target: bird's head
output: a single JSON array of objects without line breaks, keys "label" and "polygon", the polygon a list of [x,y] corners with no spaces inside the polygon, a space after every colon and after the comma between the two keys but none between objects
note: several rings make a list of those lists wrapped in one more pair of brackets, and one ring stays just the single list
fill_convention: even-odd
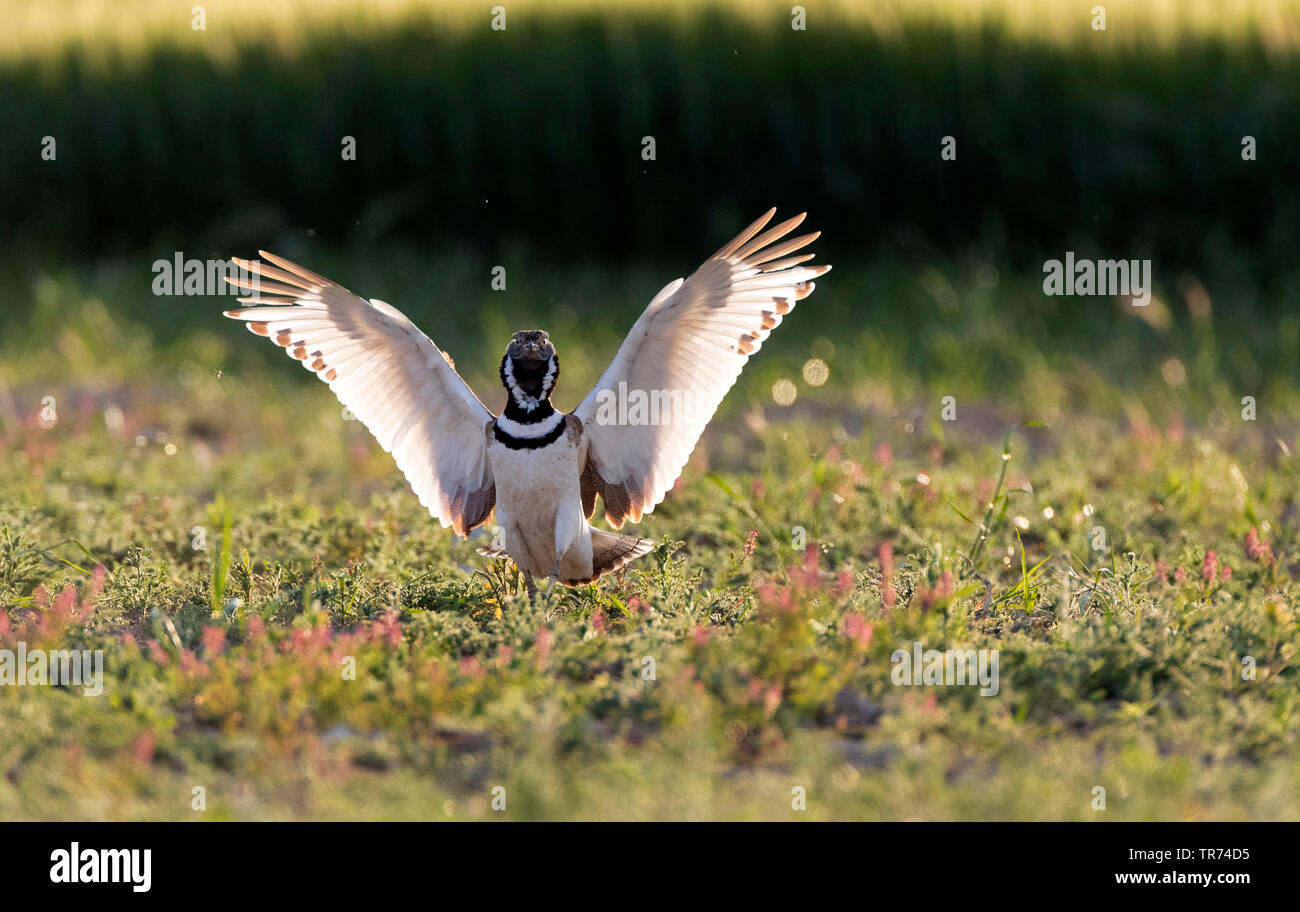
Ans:
[{"label": "bird's head", "polygon": [[559,365],[555,349],[545,331],[532,330],[515,332],[501,363],[501,378],[510,396],[511,403],[526,412],[531,412],[548,400],[555,387],[559,374]]}]

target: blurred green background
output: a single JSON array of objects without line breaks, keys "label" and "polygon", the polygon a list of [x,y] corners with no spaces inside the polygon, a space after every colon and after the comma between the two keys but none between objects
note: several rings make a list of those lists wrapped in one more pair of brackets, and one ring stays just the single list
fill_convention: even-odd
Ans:
[{"label": "blurred green background", "polygon": [[[487,384],[505,332],[528,323],[571,332],[565,369],[576,398],[652,293],[696,264],[768,205],[811,212],[811,226],[826,232],[816,252],[839,269],[781,338],[796,368],[820,337],[840,346],[827,394],[901,398],[960,391],[1051,417],[1068,408],[1115,412],[1110,386],[1148,410],[1201,420],[1250,392],[1272,418],[1285,417],[1300,358],[1298,311],[1300,22],[1300,2],[1109,3],[1104,31],[1087,5],[1038,2],[807,4],[805,30],[792,29],[791,4],[746,0],[718,3],[509,3],[498,31],[491,2],[211,2],[197,31],[193,7],[164,2],[0,1],[6,24],[0,54],[0,297],[9,389],[36,378],[11,364],[82,320],[80,301],[100,300],[116,330],[183,347],[171,359],[220,368],[234,330],[215,317],[219,302],[152,295],[150,263],[178,252],[201,259],[272,249],[404,310]],[[1080,257],[1153,259],[1157,301],[1144,312],[1101,298],[1044,297],[1041,264],[1072,249]],[[487,285],[497,264],[511,276],[506,294]],[[94,366],[101,374],[123,347],[111,341]],[[957,160],[940,160],[942,137],[956,138]],[[1242,137],[1255,137],[1257,158],[1243,161]],[[343,136],[356,138],[356,160],[341,157]],[[42,159],[43,137],[55,138],[57,160]],[[645,136],[655,137],[655,160],[642,158]],[[598,347],[589,366],[577,341]]]},{"label": "blurred green background", "polygon": [[[266,26],[287,14],[244,3],[207,3],[205,32],[192,30],[190,10],[173,3],[110,5],[114,26],[72,41],[77,3],[42,3],[25,13],[68,25],[65,44],[32,41],[8,49],[0,82],[5,120],[0,204],[6,212],[4,246],[23,256],[54,250],[91,256],[159,242],[221,250],[308,228],[332,242],[410,240],[432,251],[467,243],[493,250],[515,239],[562,258],[680,256],[774,203],[812,209],[840,255],[881,249],[918,256],[976,246],[1025,266],[1072,245],[1158,259],[1165,269],[1199,268],[1242,253],[1264,266],[1289,264],[1300,239],[1300,183],[1295,181],[1300,67],[1292,50],[1296,21],[1254,19],[1252,3],[1218,3],[1225,28],[1208,34],[1191,31],[1178,3],[1154,17],[1146,4],[1110,4],[1106,31],[1094,31],[1084,4],[987,4],[987,18],[969,24],[941,15],[969,4],[824,4],[807,6],[807,30],[794,30],[788,3],[609,3],[507,4],[506,30],[493,31],[490,2],[363,4],[287,3],[304,17],[288,43]],[[35,155],[47,134],[61,143],[57,164]],[[956,162],[940,161],[940,139],[949,134],[959,142]],[[144,28],[155,36],[144,48],[114,44]],[[1258,140],[1258,160],[1242,162],[1241,137]],[[341,137],[357,137],[357,159],[341,160]],[[640,156],[644,136],[657,140],[653,163]],[[345,23],[308,14],[322,5]]]}]

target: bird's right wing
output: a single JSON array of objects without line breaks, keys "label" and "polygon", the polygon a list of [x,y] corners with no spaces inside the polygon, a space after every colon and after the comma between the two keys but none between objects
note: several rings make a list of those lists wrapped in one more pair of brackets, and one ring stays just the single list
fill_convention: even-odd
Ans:
[{"label": "bird's right wing", "polygon": [[[585,515],[593,515],[596,495],[603,497],[606,520],[619,529],[627,518],[636,523],[662,501],[679,475],[709,420],[749,359],[795,304],[813,291],[815,279],[831,267],[805,265],[812,255],[797,253],[818,237],[819,232],[783,240],[805,218],[801,214],[763,232],[774,213],[772,208],[685,279],[678,279],[661,290],[645,309],[600,380],[574,412],[583,425],[588,452],[580,480]],[[650,420],[634,420],[633,409],[615,410],[616,402],[633,397],[653,403]]]},{"label": "bird's right wing", "polygon": [[391,453],[420,501],[443,526],[451,526],[462,536],[487,519],[495,504],[495,486],[487,456],[487,425],[494,418],[431,340],[398,310],[379,300],[367,301],[329,280],[291,262],[262,251],[259,255],[280,269],[256,261],[234,260],[243,272],[259,276],[226,280],[257,296],[237,299],[252,306],[225,312],[225,316],[245,321],[252,333],[269,337],[326,383],[345,406],[369,429],[384,450]]}]

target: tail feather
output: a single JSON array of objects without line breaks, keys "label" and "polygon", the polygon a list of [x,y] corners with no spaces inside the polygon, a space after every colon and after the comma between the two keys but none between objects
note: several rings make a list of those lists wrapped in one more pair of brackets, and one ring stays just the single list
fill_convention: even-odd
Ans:
[{"label": "tail feather", "polygon": [[571,585],[591,582],[608,573],[620,571],[635,559],[649,552],[655,546],[653,541],[634,536],[593,528],[591,530],[593,563],[593,574],[589,579],[568,581]]},{"label": "tail feather", "polygon": [[[620,571],[632,561],[653,549],[654,541],[629,535],[591,528],[593,564],[593,573],[588,578],[559,580],[564,584],[573,586],[593,582],[608,573]],[[505,549],[495,544],[486,544],[478,547],[477,552],[485,557],[497,559],[512,559]]]}]

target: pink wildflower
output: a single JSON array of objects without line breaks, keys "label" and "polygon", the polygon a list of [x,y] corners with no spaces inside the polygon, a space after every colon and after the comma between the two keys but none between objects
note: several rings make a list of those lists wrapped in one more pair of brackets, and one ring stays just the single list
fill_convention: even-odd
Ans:
[{"label": "pink wildflower", "polygon": [[804,555],[803,578],[803,585],[807,588],[816,588],[820,582],[820,552],[816,544],[810,542],[805,549]]},{"label": "pink wildflower", "polygon": [[766,691],[764,695],[764,712],[767,717],[771,717],[779,706],[782,700],[782,691],[779,685],[773,684]]},{"label": "pink wildflower", "polygon": [[861,614],[851,613],[845,616],[843,625],[846,636],[863,648],[869,646],[872,640],[874,631],[874,625],[866,620]]},{"label": "pink wildflower", "polygon": [[881,569],[881,588],[882,600],[886,608],[892,608],[895,602],[895,593],[892,586],[892,577],[894,570],[894,557],[892,543],[884,542],[878,547],[878,557]]},{"label": "pink wildflower", "polygon": [[170,658],[157,640],[153,639],[149,639],[147,643],[151,660],[161,666],[166,666],[170,664]]},{"label": "pink wildflower", "polygon": [[1213,582],[1218,574],[1218,563],[1217,554],[1212,550],[1207,550],[1203,563],[1202,570],[1202,577],[1205,582]]},{"label": "pink wildflower", "polygon": [[156,740],[154,734],[147,730],[136,738],[133,744],[132,752],[136,761],[142,765],[151,764],[155,753]]},{"label": "pink wildflower", "polygon": [[1265,539],[1261,539],[1256,528],[1252,526],[1246,536],[1246,553],[1250,559],[1266,566],[1273,563],[1275,556],[1271,550],[1270,542]]},{"label": "pink wildflower", "polygon": [[933,587],[922,587],[918,593],[921,597],[921,611],[927,611],[938,601],[951,597],[955,590],[953,577],[950,571],[945,571]]},{"label": "pink wildflower", "polygon": [[220,655],[224,652],[226,645],[226,632],[222,629],[212,626],[205,626],[201,637],[205,653],[211,657]]},{"label": "pink wildflower", "polygon": [[208,666],[196,657],[191,649],[182,649],[180,657],[180,667],[183,674],[187,676],[195,676],[206,674],[208,670]]},{"label": "pink wildflower", "polygon": [[472,655],[459,657],[459,670],[462,675],[473,677],[482,677],[484,673],[478,662],[477,657]]},{"label": "pink wildflower", "polygon": [[854,584],[854,576],[851,570],[846,568],[841,571],[837,577],[836,590],[836,594],[842,596],[852,591]]},{"label": "pink wildflower", "polygon": [[883,468],[888,469],[891,467],[893,460],[893,454],[891,445],[886,442],[882,442],[875,448],[875,458],[881,464]]}]

